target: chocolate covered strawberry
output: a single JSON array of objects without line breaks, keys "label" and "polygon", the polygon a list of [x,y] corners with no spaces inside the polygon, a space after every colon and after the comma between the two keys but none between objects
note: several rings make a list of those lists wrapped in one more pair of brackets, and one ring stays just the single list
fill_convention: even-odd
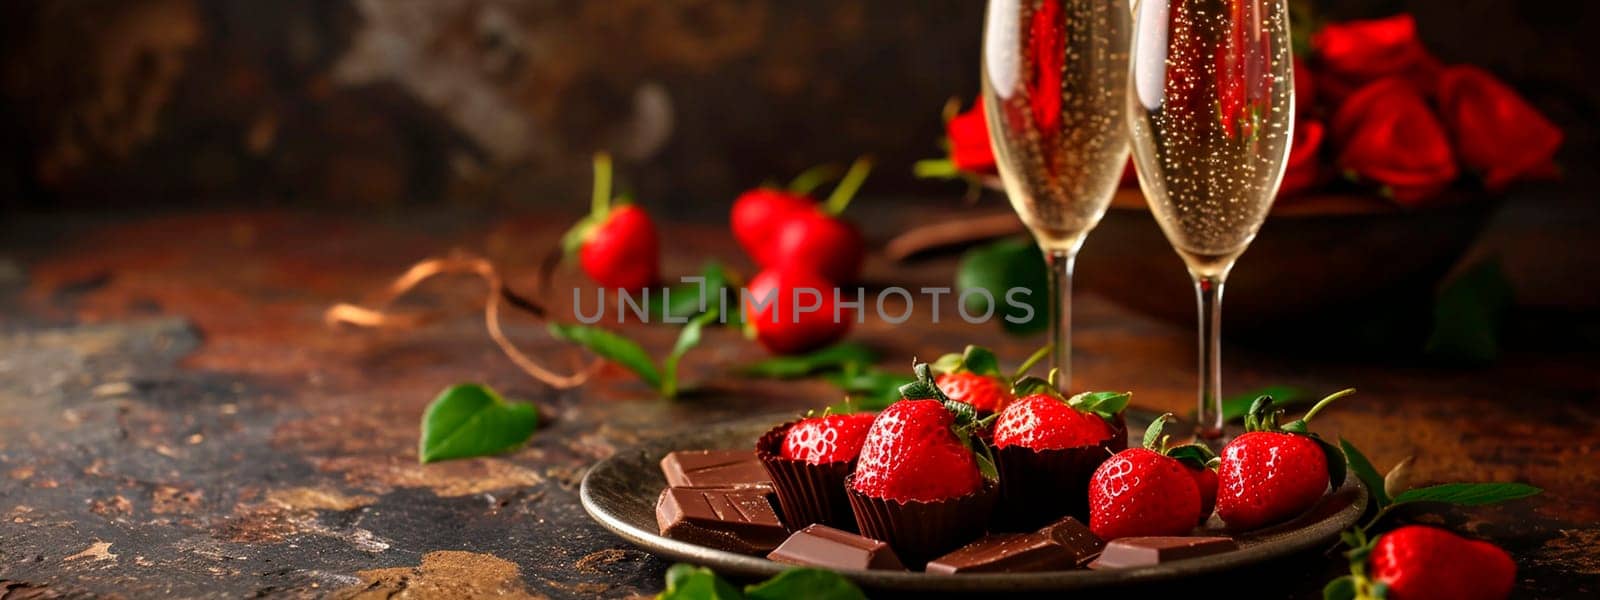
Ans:
[{"label": "chocolate covered strawberry", "polygon": [[804,419],[790,426],[783,439],[780,454],[783,458],[815,464],[854,461],[859,455],[868,431],[876,417],[876,413],[854,413],[850,414],[834,414]]},{"label": "chocolate covered strawberry", "polygon": [[1417,525],[1399,527],[1377,539],[1370,552],[1370,579],[1386,588],[1382,596],[1388,600],[1497,600],[1508,597],[1515,583],[1516,564],[1504,550],[1487,542],[1467,539],[1439,528]]},{"label": "chocolate covered strawberry", "polygon": [[635,290],[644,288],[658,282],[660,260],[659,240],[654,223],[644,210],[627,202],[625,198],[612,198],[611,193],[611,159],[603,153],[594,158],[594,186],[591,213],[571,228],[563,237],[563,247],[568,256],[576,256],[584,272],[594,281],[604,287]]},{"label": "chocolate covered strawberry", "polygon": [[980,422],[971,406],[947,399],[935,384],[927,364],[916,364],[917,380],[900,388],[904,400],[892,404],[879,414],[869,430],[854,473],[847,479],[846,489],[861,534],[888,542],[902,559],[919,564],[976,538],[984,531],[996,494],[995,473],[985,446],[972,436]]},{"label": "chocolate covered strawberry", "polygon": [[1201,499],[1194,477],[1180,460],[1171,456],[1161,433],[1169,415],[1164,415],[1151,424],[1144,437],[1144,447],[1127,449],[1106,460],[1092,475],[1088,489],[1090,529],[1099,537],[1106,540],[1137,536],[1172,536],[1185,534],[1194,528],[1201,514]]},{"label": "chocolate covered strawberry", "polygon": [[818,348],[835,342],[847,333],[855,316],[854,310],[840,309],[836,319],[835,284],[809,271],[773,268],[763,271],[753,278],[746,289],[745,308],[745,331],[774,354],[795,354]]},{"label": "chocolate covered strawberry", "polygon": [[1300,419],[1279,427],[1278,421],[1284,410],[1275,407],[1270,396],[1262,396],[1253,404],[1245,420],[1246,433],[1229,442],[1220,453],[1216,513],[1231,529],[1248,530],[1280,522],[1299,515],[1313,507],[1327,491],[1330,484],[1342,485],[1345,472],[1345,458],[1339,450],[1306,430],[1310,419],[1331,402],[1354,392],[1347,389],[1329,396],[1318,403]]},{"label": "chocolate covered strawberry", "polygon": [[1035,377],[1025,377],[1017,381],[1012,391],[1021,398],[1007,406],[998,416],[993,430],[992,441],[997,468],[1001,476],[1001,498],[995,521],[996,528],[1011,531],[1030,531],[1068,515],[1081,520],[1088,520],[1088,488],[1091,477],[1098,467],[1115,453],[1127,448],[1127,432],[1122,412],[1130,399],[1130,394],[1115,392],[1086,392],[1064,399],[1052,382]]}]

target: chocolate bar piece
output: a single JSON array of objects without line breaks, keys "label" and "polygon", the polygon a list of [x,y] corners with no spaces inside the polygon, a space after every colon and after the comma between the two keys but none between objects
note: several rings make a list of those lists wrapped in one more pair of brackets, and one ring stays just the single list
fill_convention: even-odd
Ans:
[{"label": "chocolate bar piece", "polygon": [[773,486],[770,475],[751,450],[689,450],[669,453],[659,463],[670,487],[685,487],[771,490]]},{"label": "chocolate bar piece", "polygon": [[929,574],[945,574],[995,572],[1031,572],[1072,569],[1082,565],[1099,553],[1104,544],[1081,523],[1069,516],[1055,522],[1036,532],[1027,534],[998,534],[989,536],[962,547],[931,562],[925,567]]},{"label": "chocolate bar piece", "polygon": [[1110,569],[1149,566],[1173,561],[1210,555],[1236,550],[1239,546],[1233,539],[1225,537],[1201,537],[1156,536],[1119,538],[1108,543],[1099,558],[1088,566],[1093,569]]},{"label": "chocolate bar piece", "polygon": [[793,534],[775,550],[767,555],[770,560],[789,564],[837,569],[853,569],[862,570],[875,569],[904,571],[905,567],[887,543],[821,524],[813,524]]},{"label": "chocolate bar piece", "polygon": [[773,508],[768,492],[760,490],[707,489],[703,488],[666,488],[658,500],[656,515],[661,534],[670,538],[724,550],[748,554],[759,554],[771,551],[784,541],[788,534]]}]

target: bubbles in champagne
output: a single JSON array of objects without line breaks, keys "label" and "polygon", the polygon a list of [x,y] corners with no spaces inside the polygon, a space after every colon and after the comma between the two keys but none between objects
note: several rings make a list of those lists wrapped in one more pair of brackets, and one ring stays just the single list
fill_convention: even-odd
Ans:
[{"label": "bubbles in champagne", "polygon": [[1127,132],[1124,115],[1130,11],[1126,0],[995,0],[990,3],[986,37],[983,81],[987,116],[1002,179],[1014,207],[1047,250],[1074,247],[1101,219],[1117,186],[1127,154]]},{"label": "bubbles in champagne", "polygon": [[1142,186],[1157,219],[1171,242],[1197,272],[1223,269],[1247,247],[1268,213],[1280,181],[1292,137],[1292,66],[1285,10],[1281,0],[1141,0],[1132,71],[1134,92],[1127,97],[1134,151]]}]

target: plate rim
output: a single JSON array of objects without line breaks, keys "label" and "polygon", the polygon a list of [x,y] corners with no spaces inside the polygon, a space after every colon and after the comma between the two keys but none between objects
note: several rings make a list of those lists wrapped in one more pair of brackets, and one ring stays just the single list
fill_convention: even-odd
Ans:
[{"label": "plate rim", "polygon": [[[1146,567],[1109,570],[1069,570],[1041,572],[934,575],[912,571],[831,569],[868,588],[932,591],[962,589],[973,591],[1055,591],[1157,582],[1229,570],[1304,551],[1314,546],[1336,539],[1339,533],[1356,522],[1365,511],[1369,494],[1355,473],[1347,471],[1345,483],[1323,498],[1330,498],[1347,489],[1355,494],[1351,502],[1323,519],[1302,528],[1278,532],[1268,527],[1264,535],[1279,536],[1283,539],[1249,545],[1230,552]],[[639,528],[602,508],[595,496],[593,478],[598,471],[633,453],[650,454],[678,440],[705,436],[706,430],[680,432],[647,440],[616,452],[588,467],[579,485],[579,500],[590,518],[615,535],[649,553],[677,561],[709,566],[724,576],[769,577],[794,566],[759,557],[740,554],[673,539]],[[715,424],[716,429],[757,428],[793,418],[793,413],[776,413]]]}]

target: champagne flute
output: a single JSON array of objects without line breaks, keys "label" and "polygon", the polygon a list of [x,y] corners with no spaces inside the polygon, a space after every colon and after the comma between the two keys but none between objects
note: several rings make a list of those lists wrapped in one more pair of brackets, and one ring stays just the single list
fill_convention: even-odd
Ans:
[{"label": "champagne flute", "polygon": [[1294,107],[1290,36],[1286,0],[1140,0],[1131,53],[1127,112],[1139,180],[1156,220],[1192,275],[1198,300],[1200,375],[1197,435],[1213,442],[1222,436],[1220,369],[1220,309],[1224,283],[1237,258],[1244,252],[1266,218],[1277,191],[1291,144]]},{"label": "champagne flute", "polygon": [[1127,158],[1128,134],[1124,121],[1127,49],[1132,16],[1127,0],[989,0],[986,17],[982,71],[983,101],[998,170],[1012,205],[1045,254],[1049,265],[1050,310],[1048,316],[1059,387],[1070,389],[1071,321],[1071,282],[1074,259],[1088,232],[1100,222],[1118,185]]}]

